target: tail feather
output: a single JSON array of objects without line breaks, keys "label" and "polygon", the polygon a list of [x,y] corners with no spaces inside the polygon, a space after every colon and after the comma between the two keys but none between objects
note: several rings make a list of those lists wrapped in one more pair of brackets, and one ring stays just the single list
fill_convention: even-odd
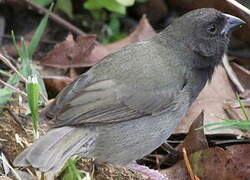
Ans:
[{"label": "tail feather", "polygon": [[[37,141],[30,147],[28,148],[30,149],[25,158],[26,158],[29,163],[35,168],[39,168],[50,165],[49,163],[48,163],[51,158],[54,159],[53,156],[56,153],[53,151],[56,151],[61,154],[59,151],[63,151],[64,147],[64,146],[61,145],[64,140],[64,138],[67,139],[67,137],[70,137],[70,133],[75,129],[70,127],[66,127],[64,128],[57,128],[50,131],[44,136],[42,137]],[[43,161],[41,161],[41,158],[43,158]],[[60,147],[62,148],[57,148]]]},{"label": "tail feather", "polygon": [[49,131],[46,135],[42,137],[38,140],[31,146],[22,152],[14,161],[14,166],[28,166],[30,165],[36,168],[40,171],[47,172],[56,172],[60,170],[63,166],[67,159],[71,157],[72,155],[79,154],[87,156],[91,152],[94,147],[95,140],[96,136],[96,132],[87,128],[63,127],[59,128],[56,128]]}]

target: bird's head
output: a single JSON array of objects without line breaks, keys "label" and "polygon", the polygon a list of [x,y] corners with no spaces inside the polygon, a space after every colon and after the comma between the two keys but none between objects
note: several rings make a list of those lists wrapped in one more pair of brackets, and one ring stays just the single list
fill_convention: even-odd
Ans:
[{"label": "bird's head", "polygon": [[234,16],[227,14],[221,12],[215,9],[209,8],[203,8],[201,9],[193,10],[186,14],[181,17],[172,24],[166,30],[167,33],[165,35],[169,34],[174,39],[178,41],[183,43],[183,45],[189,48],[195,55],[199,57],[193,62],[196,67],[201,68],[208,66],[214,66],[220,63],[223,55],[227,49],[229,42],[229,37],[230,39],[232,29],[237,26],[246,23],[238,18]]}]

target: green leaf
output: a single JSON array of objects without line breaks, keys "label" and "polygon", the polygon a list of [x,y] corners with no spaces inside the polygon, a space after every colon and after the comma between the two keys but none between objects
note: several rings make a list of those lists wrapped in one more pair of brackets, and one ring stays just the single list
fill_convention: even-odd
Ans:
[{"label": "green leaf", "polygon": [[31,69],[32,64],[31,63],[31,59],[29,57],[28,49],[22,37],[21,42],[20,54],[19,55],[21,59],[21,66],[20,71],[27,79],[28,77],[29,76],[30,76],[32,72]]},{"label": "green leaf", "polygon": [[[47,97],[47,92],[43,81],[37,70],[33,67],[31,61],[31,57],[33,54],[36,48],[47,23],[48,17],[48,12],[39,25],[32,39],[29,47],[27,49],[27,47],[23,39],[21,41],[21,48],[18,48],[17,45],[15,38],[14,32],[12,30],[12,34],[13,42],[21,59],[21,67],[19,71],[26,77],[31,76],[34,74],[38,77],[38,81],[40,86],[42,90],[42,94],[46,97]],[[0,89],[0,105],[4,105],[10,99],[12,94],[15,91],[7,87],[3,87],[5,88]],[[18,74],[14,74],[12,75],[11,75],[7,82],[9,84],[13,86],[16,86],[20,79],[17,75]],[[52,7],[52,5],[51,4],[50,11]]]},{"label": "green leaf", "polygon": [[8,100],[10,100],[10,98],[13,92],[13,90],[9,88],[3,88],[1,89],[0,90],[0,106],[1,106],[5,105]]},{"label": "green leaf", "polygon": [[144,3],[148,1],[149,0],[134,0],[139,3]]},{"label": "green leaf", "polygon": [[51,3],[53,1],[51,0],[33,0],[34,2],[42,6],[45,6]]},{"label": "green leaf", "polygon": [[230,125],[224,125],[216,128],[212,128],[211,131],[219,130],[226,129],[239,129],[237,127]]},{"label": "green leaf", "polygon": [[120,22],[119,17],[120,19],[121,15],[116,13],[112,13],[110,16],[110,20],[109,24],[105,26],[105,30],[107,34],[105,38],[102,39],[102,43],[106,44],[109,43],[125,38],[127,35],[124,33],[120,32]]},{"label": "green leaf", "polygon": [[249,118],[246,112],[245,106],[244,105],[240,99],[239,95],[237,94],[236,96],[238,103],[239,101],[240,107],[244,115],[245,119],[249,121]]},{"label": "green leaf", "polygon": [[67,14],[70,18],[73,18],[73,14],[72,11],[73,13],[72,1],[70,0],[57,0],[56,7],[58,9],[62,11]]},{"label": "green leaf", "polygon": [[85,0],[84,7],[85,8],[89,10],[95,10],[100,9],[104,7],[101,2],[102,1],[96,0],[87,0],[86,2]]},{"label": "green leaf", "polygon": [[73,158],[73,157],[69,159],[66,164],[63,170],[63,175],[62,180],[81,180],[84,176],[84,174],[79,171],[76,167],[76,164],[79,159],[80,158]]},{"label": "green leaf", "polygon": [[120,31],[120,23],[119,18],[120,16],[116,14],[112,13],[111,16],[111,18],[109,24],[109,28],[111,29],[112,33],[112,35],[118,34]]},{"label": "green leaf", "polygon": [[38,84],[36,76],[30,76],[29,78],[29,82],[27,83],[27,87],[26,89],[28,97],[28,103],[31,111],[32,119],[32,123],[33,129],[36,133],[37,132],[38,126],[38,122],[37,124],[39,117],[38,109],[39,107],[39,84]]},{"label": "green leaf", "polygon": [[134,5],[135,1],[136,0],[116,0],[118,3],[124,6],[130,6]]},{"label": "green leaf", "polygon": [[[12,94],[14,91],[11,89],[7,87],[3,87],[5,88],[0,89],[0,104],[1,106],[5,105],[10,98],[11,98]],[[19,81],[19,77],[15,74],[14,74],[8,79],[7,83],[13,86],[15,86]]]},{"label": "green leaf", "polygon": [[44,31],[48,21],[49,13],[52,10],[53,4],[52,4],[49,9],[49,10],[46,14],[44,18],[42,20],[37,28],[33,37],[28,48],[28,53],[30,60],[32,56],[33,55],[35,50],[36,50],[38,44]]},{"label": "green leaf", "polygon": [[107,13],[102,9],[98,9],[100,10],[91,10],[90,12],[93,18],[98,21],[104,21],[106,19],[107,15]]},{"label": "green leaf", "polygon": [[102,2],[104,7],[108,10],[112,12],[116,12],[124,15],[126,14],[126,7],[122,5],[115,0],[104,0],[106,1],[102,0],[98,0]]},{"label": "green leaf", "polygon": [[84,8],[91,10],[94,10],[104,8],[112,12],[116,12],[122,14],[126,14],[126,7],[122,5],[115,0],[89,0],[84,3]]},{"label": "green leaf", "polygon": [[33,65],[31,68],[31,69],[33,73],[37,78],[41,93],[45,96],[44,97],[48,98],[47,90],[46,89],[43,79],[40,74],[34,67]]}]

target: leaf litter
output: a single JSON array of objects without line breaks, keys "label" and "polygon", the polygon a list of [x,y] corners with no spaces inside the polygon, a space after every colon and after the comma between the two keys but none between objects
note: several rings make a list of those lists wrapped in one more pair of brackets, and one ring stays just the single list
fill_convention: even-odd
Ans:
[{"label": "leaf litter", "polygon": [[[210,84],[206,86],[192,106],[180,125],[176,130],[176,133],[187,133],[186,137],[182,143],[175,149],[180,152],[184,147],[187,151],[188,157],[193,171],[195,175],[202,179],[242,179],[250,177],[249,168],[249,152],[250,148],[248,144],[233,145],[221,148],[219,147],[209,147],[205,134],[231,134],[245,136],[244,132],[237,130],[231,130],[209,131],[201,129],[195,130],[204,124],[212,122],[217,122],[221,120],[217,117],[225,118],[236,117],[241,117],[241,115],[235,106],[235,88],[231,81],[227,76],[226,72],[223,66],[219,66]],[[77,36],[75,40],[72,35],[68,35],[65,41],[57,44],[46,56],[39,60],[41,66],[45,68],[55,68],[50,70],[52,74],[43,76],[48,90],[53,92],[58,93],[79,74],[75,74],[73,78],[69,73],[69,69],[80,69],[84,72],[87,68],[97,63],[104,57],[116,51],[122,47],[130,43],[146,40],[152,37],[156,33],[150,25],[144,16],[136,28],[127,38],[107,45],[103,45],[96,42],[96,35]],[[240,17],[250,23],[250,17],[240,10],[227,2],[202,0],[199,3],[191,0],[183,0],[179,2],[169,1],[175,7],[181,7],[182,9],[189,10],[200,7],[216,7],[222,10]],[[182,179],[189,178],[185,164],[181,158],[177,159],[176,164],[169,168],[160,171],[165,174],[170,179]],[[246,91],[250,91],[248,82],[249,76],[248,70],[238,64],[232,64],[232,67]],[[249,28],[246,26],[235,33],[235,37],[246,43],[250,43],[249,36]],[[160,158],[166,161],[169,161],[158,154],[151,154],[156,156],[156,162]],[[230,101],[230,108],[224,109]],[[60,74],[53,73],[53,71],[59,70]],[[250,97],[243,94],[240,95],[245,98]],[[236,115],[231,114],[236,113]]]}]

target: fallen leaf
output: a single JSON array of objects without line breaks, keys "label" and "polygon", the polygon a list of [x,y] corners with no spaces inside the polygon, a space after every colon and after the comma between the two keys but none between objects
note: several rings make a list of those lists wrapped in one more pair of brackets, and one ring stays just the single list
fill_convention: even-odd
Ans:
[{"label": "fallen leaf", "polygon": [[97,62],[99,61],[106,56],[114,52],[131,43],[147,40],[154,36],[156,33],[149,23],[146,17],[147,16],[143,16],[139,23],[133,32],[127,37],[123,39],[107,45],[100,45],[102,44],[95,46],[95,47],[91,53],[90,58],[89,56],[89,61],[93,62]]},{"label": "fallen leaf", "polygon": [[155,32],[148,22],[147,17],[143,16],[135,30],[127,37],[114,43],[106,45],[97,45],[95,42],[96,36],[94,35],[81,36],[77,37],[76,41],[74,41],[73,36],[69,35],[66,40],[56,45],[44,58],[40,59],[40,63],[47,66],[54,67],[62,68],[77,67],[86,67],[91,66],[97,63],[106,56],[118,50],[124,46],[136,42],[150,39],[151,37],[155,35]]},{"label": "fallen leaf", "polygon": [[95,41],[96,37],[95,35],[79,36],[74,40],[72,35],[70,34],[69,34],[65,41],[62,42],[56,45],[46,56],[41,59],[40,58],[40,63],[47,66],[60,68],[79,67],[84,67],[92,65],[96,63],[94,62],[89,61],[89,56],[95,45],[96,45]]},{"label": "fallen leaf", "polygon": [[[235,99],[235,94],[230,82],[224,69],[223,66],[218,66],[216,69],[212,79],[210,83],[205,86],[205,87],[192,105],[189,109],[186,115],[182,120],[175,132],[178,133],[186,133],[195,118],[196,117],[200,114],[203,109],[204,111],[204,124],[207,125],[205,124],[221,121],[218,117],[223,118],[228,118],[228,117],[223,108],[225,103],[225,101]],[[230,133],[239,135],[243,133],[239,130],[235,129],[223,129],[215,131],[208,131],[206,128],[204,133],[209,134],[214,134],[218,133],[221,134],[225,134]]]},{"label": "fallen leaf", "polygon": [[197,128],[199,128],[204,125],[203,124],[204,116],[204,112],[202,111],[196,119],[195,119],[190,127],[188,132],[186,136],[182,142],[174,149],[168,146],[171,146],[167,144],[163,144],[161,147],[163,148],[162,146],[166,146],[164,149],[166,148],[168,153],[164,157],[161,163],[162,165],[162,163],[166,164],[171,165],[175,164],[178,160],[183,159],[183,155],[182,151],[184,147],[188,155],[197,151],[200,150],[208,148],[208,143],[206,137],[204,133],[204,129],[198,129],[197,131]]},{"label": "fallen leaf", "polygon": [[247,164],[250,168],[250,144],[236,144],[238,145],[233,145],[226,147],[227,152],[231,153],[234,157],[234,158],[238,158],[242,160],[241,161],[247,166]]},{"label": "fallen leaf", "polygon": [[[249,109],[250,105],[250,90],[246,90],[241,96],[243,96],[243,98],[248,98],[246,99],[242,99],[241,101],[244,105],[245,107],[249,107],[246,109]],[[231,104],[232,107],[235,108],[240,108],[240,103],[237,101],[233,101]]]},{"label": "fallen leaf", "polygon": [[195,119],[190,127],[189,131],[187,134],[187,135],[182,143],[176,147],[176,150],[182,151],[183,148],[185,148],[187,152],[187,154],[190,154],[196,152],[196,151],[208,148],[208,145],[207,140],[204,133],[204,129],[196,129],[199,128],[202,126],[203,126],[204,116],[204,112],[202,111],[196,119]]},{"label": "fallen leaf", "polygon": [[227,172],[227,176],[225,176],[225,179],[232,179],[235,177],[235,180],[237,179],[236,177],[238,177],[239,180],[245,179],[249,179],[250,175],[250,144],[238,144],[240,145],[236,145],[228,146],[226,151],[230,153],[233,157],[228,163],[226,167]]},{"label": "fallen leaf", "polygon": [[74,80],[70,78],[65,76],[45,76],[44,78],[43,76],[44,83],[45,81],[46,88],[48,92],[56,94],[61,91],[64,87],[70,84],[70,83]]},{"label": "fallen leaf", "polygon": [[240,82],[245,89],[250,89],[250,71],[246,69],[242,66],[239,65],[235,63],[231,63],[231,66],[236,74]]},{"label": "fallen leaf", "polygon": [[229,118],[231,119],[238,120],[243,120],[243,118],[241,114],[237,111],[236,110],[232,105],[233,105],[233,102],[227,102],[229,103],[225,103],[223,109],[224,107],[225,112],[227,113]]},{"label": "fallen leaf", "polygon": [[[237,145],[237,148],[233,147],[230,148],[226,151],[221,148],[217,147],[198,151],[188,156],[192,169],[195,175],[197,175],[200,179],[205,180],[236,180],[248,179],[250,177],[249,152],[250,154],[249,148],[250,146],[245,147],[245,145]],[[183,160],[177,163],[173,166],[167,169],[161,171],[161,173],[164,173],[168,179],[175,180],[189,179],[189,175],[184,164]],[[247,157],[245,161],[245,157]]]}]

